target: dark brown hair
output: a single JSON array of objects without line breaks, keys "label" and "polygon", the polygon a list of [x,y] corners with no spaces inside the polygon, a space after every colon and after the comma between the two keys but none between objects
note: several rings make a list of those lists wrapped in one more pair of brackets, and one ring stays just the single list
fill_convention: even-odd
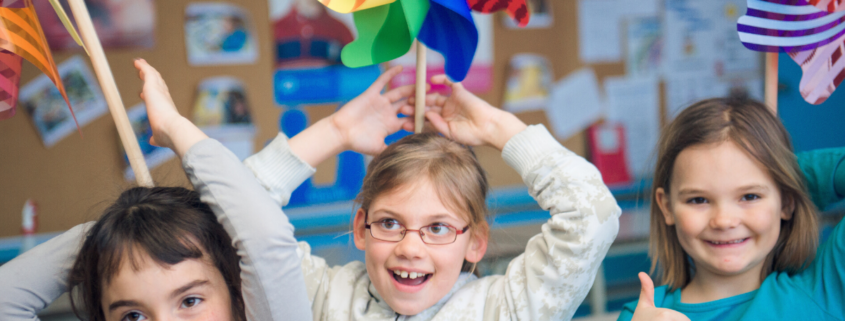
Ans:
[{"label": "dark brown hair", "polygon": [[227,285],[231,300],[233,320],[246,320],[241,288],[239,258],[230,238],[209,207],[201,201],[197,192],[177,187],[136,187],[123,192],[112,206],[106,209],[102,216],[89,232],[72,267],[69,278],[70,288],[78,288],[82,311],[73,303],[74,313],[83,320],[98,321],[105,320],[101,302],[103,288],[119,270],[121,265],[128,262],[136,271],[140,263],[139,259],[145,254],[161,265],[174,265],[186,259],[207,259],[220,271]]},{"label": "dark brown hair", "polygon": [[[362,187],[357,199],[363,210],[368,211],[372,203],[379,195],[390,192],[399,187],[424,179],[429,179],[434,186],[442,202],[449,208],[465,218],[469,224],[471,235],[487,237],[489,232],[487,221],[488,209],[486,203],[486,198],[489,188],[486,176],[474,152],[467,147],[433,133],[424,133],[407,136],[392,144],[370,162]],[[469,270],[465,264],[464,270]]]},{"label": "dark brown hair", "polygon": [[730,141],[736,144],[754,160],[763,166],[779,188],[784,208],[794,209],[790,220],[781,220],[780,234],[775,246],[767,257],[761,276],[761,280],[774,271],[792,273],[800,271],[814,259],[818,242],[817,211],[807,195],[802,175],[794,154],[788,133],[774,114],[761,103],[743,98],[716,98],[698,102],[684,110],[662,132],[658,147],[658,157],[652,189],[651,226],[649,253],[652,260],[652,273],[657,272],[663,283],[673,289],[682,288],[690,282],[695,268],[689,257],[680,245],[675,226],[667,225],[655,198],[657,189],[662,187],[668,195],[676,158],[683,150],[692,146]]}]

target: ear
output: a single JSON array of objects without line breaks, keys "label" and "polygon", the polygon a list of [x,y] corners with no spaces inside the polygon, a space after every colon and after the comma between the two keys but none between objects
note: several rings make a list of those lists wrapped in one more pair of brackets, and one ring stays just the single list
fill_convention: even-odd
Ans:
[{"label": "ear", "polygon": [[[472,263],[476,263],[480,261],[484,256],[486,252],[488,244],[488,236],[487,232],[479,232],[471,234],[471,238],[467,253],[465,257],[465,260]],[[489,229],[478,229],[482,231],[490,230]]]},{"label": "ear", "polygon": [[794,198],[788,197],[784,197],[783,200],[781,218],[783,220],[791,220],[795,211],[795,202]]},{"label": "ear", "polygon": [[671,226],[675,224],[673,215],[670,210],[670,200],[669,196],[664,189],[661,187],[656,189],[655,194],[655,201],[664,217],[666,224]]},{"label": "ear", "polygon": [[366,214],[363,209],[359,208],[356,213],[353,223],[353,228],[354,242],[357,249],[364,251],[366,243],[365,241],[367,233],[366,228]]}]

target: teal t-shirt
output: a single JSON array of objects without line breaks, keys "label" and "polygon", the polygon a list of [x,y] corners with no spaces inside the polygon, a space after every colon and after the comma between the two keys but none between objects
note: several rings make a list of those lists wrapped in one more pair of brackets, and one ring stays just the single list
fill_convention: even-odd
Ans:
[{"label": "teal t-shirt", "polygon": [[[656,307],[672,309],[684,314],[693,321],[702,320],[748,321],[753,320],[845,320],[845,225],[844,220],[838,223],[829,237],[819,248],[815,260],[803,271],[791,276],[786,273],[772,273],[762,283],[758,290],[710,302],[690,304],[681,302],[681,289],[670,291],[666,285],[655,288],[655,303]],[[817,207],[823,208],[832,203],[842,199],[835,186],[841,186],[842,174],[837,172],[845,170],[838,166],[845,156],[845,148],[812,151],[796,154],[812,198]],[[638,301],[633,301],[624,305],[618,320],[631,320]]]}]

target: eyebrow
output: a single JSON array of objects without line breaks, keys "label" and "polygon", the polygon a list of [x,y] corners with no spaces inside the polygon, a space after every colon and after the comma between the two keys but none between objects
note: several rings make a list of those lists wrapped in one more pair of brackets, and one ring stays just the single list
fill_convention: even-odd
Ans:
[{"label": "eyebrow", "polygon": [[111,312],[119,308],[124,307],[130,307],[141,306],[139,305],[141,304],[136,301],[128,300],[119,300],[121,301],[117,301],[110,304],[108,309],[110,313]]},{"label": "eyebrow", "polygon": [[[736,189],[736,191],[740,191],[744,192],[756,190],[764,191],[768,191],[770,189],[766,186],[762,185],[750,185],[746,186],[743,186]],[[705,191],[693,188],[683,188],[679,190],[678,195],[681,196],[691,194],[696,194],[705,193]]]},{"label": "eyebrow", "polygon": [[[439,213],[425,218],[428,220],[437,221],[435,220],[452,219],[459,219],[455,217],[446,213]],[[385,209],[380,209],[372,212],[374,217],[377,214],[382,213],[386,214],[392,218],[400,218],[398,217],[402,216],[392,211]]]},{"label": "eyebrow", "polygon": [[189,283],[173,291],[170,296],[172,298],[176,297],[196,287],[202,286],[207,284],[211,282],[210,281],[206,279],[207,280],[196,280]]}]

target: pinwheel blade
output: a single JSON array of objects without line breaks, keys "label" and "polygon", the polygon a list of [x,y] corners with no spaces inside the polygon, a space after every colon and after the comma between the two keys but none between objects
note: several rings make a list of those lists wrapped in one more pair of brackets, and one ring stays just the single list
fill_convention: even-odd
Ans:
[{"label": "pinwheel blade", "polygon": [[431,0],[431,5],[417,39],[433,50],[442,54],[445,58],[445,73],[454,81],[459,82],[465,78],[471,66],[478,42],[478,33],[473,20],[469,6],[465,0]]},{"label": "pinwheel blade", "polygon": [[528,24],[530,17],[530,12],[527,7],[525,0],[467,0],[467,3],[473,11],[485,13],[491,13],[502,10],[507,10],[508,15],[518,23],[519,27],[524,27]]}]

